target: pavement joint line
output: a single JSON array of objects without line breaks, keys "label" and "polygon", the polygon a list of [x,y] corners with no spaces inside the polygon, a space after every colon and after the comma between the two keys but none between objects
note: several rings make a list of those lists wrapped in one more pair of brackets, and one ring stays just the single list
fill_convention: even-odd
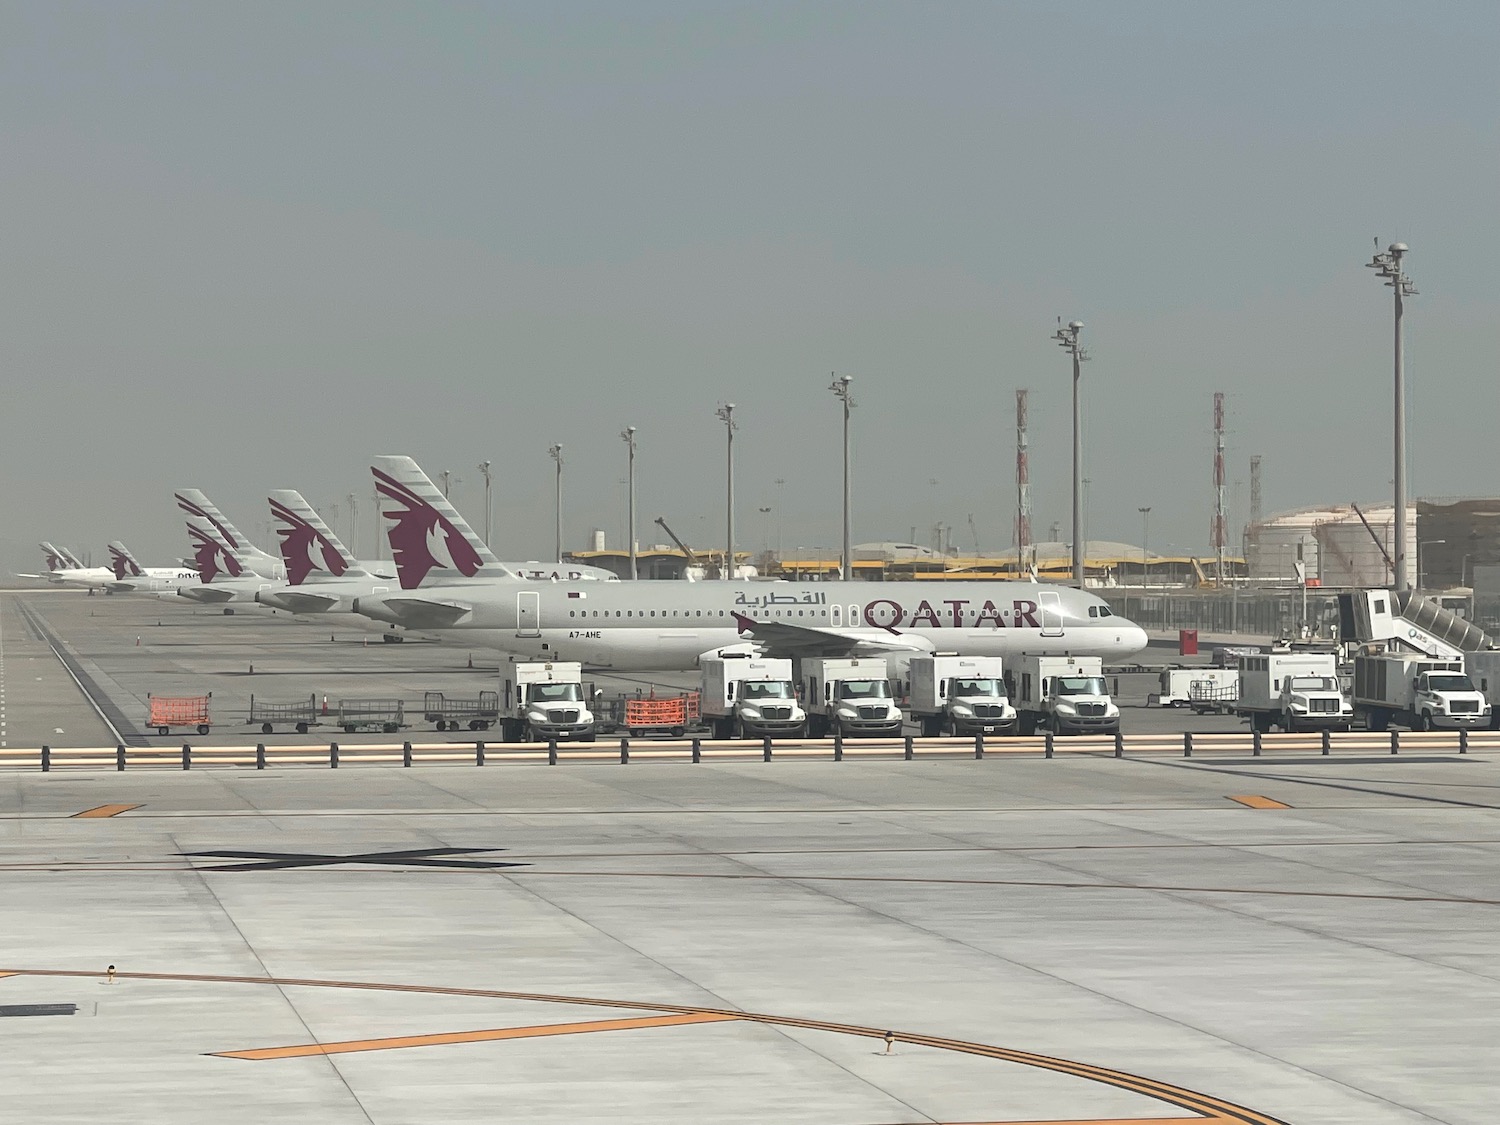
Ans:
[{"label": "pavement joint line", "polygon": [[1260,795],[1230,795],[1227,799],[1253,809],[1290,809],[1291,805]]},{"label": "pavement joint line", "polygon": [[[884,1040],[888,1034],[897,1042],[989,1058],[1064,1074],[1131,1092],[1193,1112],[1207,1125],[1288,1125],[1284,1120],[1216,1097],[1146,1077],[1091,1064],[965,1040],[798,1017],[688,1005],[541,994],[514,991],[316,979],[149,972],[119,972],[116,979],[267,985],[283,990],[288,987],[318,987],[507,999],[667,1013],[718,1015],[730,1019]],[[21,975],[98,978],[96,971],[44,969],[5,970]]]}]

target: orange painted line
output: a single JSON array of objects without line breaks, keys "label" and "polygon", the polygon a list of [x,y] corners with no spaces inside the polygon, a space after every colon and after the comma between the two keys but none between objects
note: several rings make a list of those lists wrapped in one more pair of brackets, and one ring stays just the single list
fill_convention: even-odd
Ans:
[{"label": "orange painted line", "polygon": [[1286,809],[1292,806],[1260,795],[1234,795],[1227,798],[1248,807],[1259,809]]},{"label": "orange painted line", "polygon": [[21,975],[21,973],[9,971],[0,971],[0,978],[6,978]]},{"label": "orange painted line", "polygon": [[220,1057],[246,1059],[255,1061],[382,1050],[586,1033],[628,1030],[738,1020],[738,1015],[710,1012],[692,1012],[660,1016],[471,1031],[316,1044],[213,1053]]},{"label": "orange painted line", "polygon": [[113,817],[143,806],[137,804],[106,804],[74,814],[72,818],[106,818]]},{"label": "orange painted line", "polygon": [[1192,1116],[1188,1117],[1154,1118],[1134,1118],[1058,1120],[945,1123],[943,1125],[1228,1125],[1227,1118]]}]

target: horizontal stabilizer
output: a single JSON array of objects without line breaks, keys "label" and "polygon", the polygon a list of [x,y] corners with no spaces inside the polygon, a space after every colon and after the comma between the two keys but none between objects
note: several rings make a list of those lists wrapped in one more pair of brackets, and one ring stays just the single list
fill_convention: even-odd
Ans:
[{"label": "horizontal stabilizer", "polygon": [[421,628],[448,628],[458,624],[472,613],[472,606],[463,603],[449,602],[417,597],[403,597],[387,596],[382,603],[386,610],[398,617],[405,626]]}]

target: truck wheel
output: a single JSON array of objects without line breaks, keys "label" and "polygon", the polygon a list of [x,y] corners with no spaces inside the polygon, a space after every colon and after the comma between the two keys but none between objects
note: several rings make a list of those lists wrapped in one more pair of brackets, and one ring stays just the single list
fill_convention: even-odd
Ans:
[{"label": "truck wheel", "polygon": [[733,737],[738,740],[743,740],[747,738],[743,721],[740,717],[734,720]]},{"label": "truck wheel", "polygon": [[295,729],[298,734],[306,734],[309,728],[308,724],[304,722],[300,722],[296,724]]},{"label": "truck wheel", "polygon": [[1419,729],[1426,731],[1432,731],[1436,729],[1430,712],[1424,711],[1421,716],[1419,724]]},{"label": "truck wheel", "polygon": [[1285,733],[1296,733],[1297,728],[1295,716],[1289,712],[1282,715],[1280,724]]},{"label": "truck wheel", "polygon": [[1382,732],[1388,729],[1389,723],[1389,716],[1387,712],[1378,709],[1367,712],[1366,717],[1366,726],[1368,730],[1375,732]]}]

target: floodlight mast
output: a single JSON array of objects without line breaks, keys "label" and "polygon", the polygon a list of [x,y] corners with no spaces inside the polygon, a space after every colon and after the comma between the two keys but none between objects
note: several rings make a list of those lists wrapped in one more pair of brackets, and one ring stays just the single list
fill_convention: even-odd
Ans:
[{"label": "floodlight mast", "polygon": [[852,570],[851,525],[851,472],[850,449],[850,412],[857,405],[852,398],[850,386],[853,376],[846,375],[841,377],[835,376],[828,389],[842,402],[843,418],[843,504],[841,580],[850,581]]},{"label": "floodlight mast", "polygon": [[629,576],[632,581],[638,579],[638,570],[635,503],[636,495],[635,477],[636,427],[630,426],[620,433],[628,448],[628,528]]},{"label": "floodlight mast", "polygon": [[1393,556],[1394,586],[1399,591],[1409,591],[1412,587],[1407,574],[1406,551],[1407,507],[1406,419],[1403,344],[1403,323],[1404,299],[1418,293],[1411,279],[1402,271],[1402,258],[1410,250],[1406,244],[1398,242],[1390,244],[1385,252],[1380,252],[1378,236],[1375,240],[1376,251],[1367,267],[1377,270],[1377,275],[1393,290],[1394,306],[1394,420],[1393,437],[1394,453],[1393,488],[1395,541]]},{"label": "floodlight mast", "polygon": [[724,566],[722,568],[721,578],[732,581],[735,576],[734,555],[735,540],[734,525],[734,471],[733,438],[736,426],[732,416],[736,405],[728,402],[716,410],[716,416],[725,423],[727,439],[726,551]]},{"label": "floodlight mast", "polygon": [[1084,561],[1085,545],[1082,540],[1082,501],[1081,497],[1082,467],[1081,436],[1080,377],[1081,364],[1090,358],[1079,340],[1083,322],[1075,320],[1064,327],[1058,317],[1059,326],[1052,338],[1072,357],[1072,452],[1073,456],[1072,479],[1072,567],[1074,583],[1081,588],[1084,583]]},{"label": "floodlight mast", "polygon": [[555,485],[555,550],[556,562],[560,564],[563,560],[562,509],[563,494],[562,489],[563,447],[561,443],[554,443],[548,450],[549,456],[556,462]]}]

